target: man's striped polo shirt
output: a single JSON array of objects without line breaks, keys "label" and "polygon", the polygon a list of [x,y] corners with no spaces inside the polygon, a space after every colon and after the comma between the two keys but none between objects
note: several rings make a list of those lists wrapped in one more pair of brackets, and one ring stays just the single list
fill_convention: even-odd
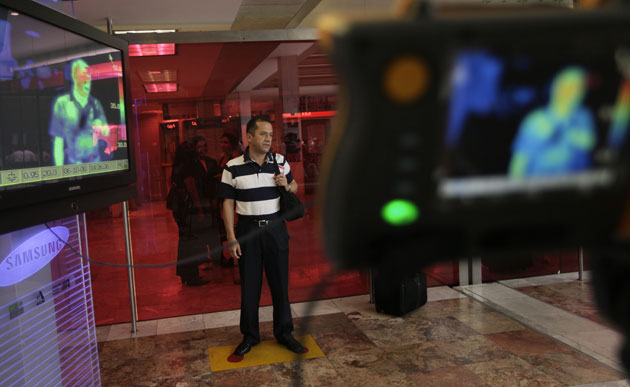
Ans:
[{"label": "man's striped polo shirt", "polygon": [[[234,199],[236,204],[236,213],[240,216],[247,216],[258,219],[269,219],[276,216],[280,208],[280,194],[274,180],[275,168],[271,152],[267,153],[266,160],[262,167],[255,161],[251,159],[247,148],[243,155],[229,161],[224,169],[219,190],[219,198]],[[291,183],[294,179],[289,166],[283,155],[274,154],[280,170],[287,178],[287,182]]]}]

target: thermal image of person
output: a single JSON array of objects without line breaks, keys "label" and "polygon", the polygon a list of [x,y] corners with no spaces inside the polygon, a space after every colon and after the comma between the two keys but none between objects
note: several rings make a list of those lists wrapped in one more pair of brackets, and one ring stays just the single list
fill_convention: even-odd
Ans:
[{"label": "thermal image of person", "polygon": [[72,87],[70,91],[56,97],[53,104],[49,133],[52,140],[53,165],[76,164],[101,161],[95,135],[109,136],[109,128],[103,107],[97,99],[90,95],[91,87],[91,76],[88,64],[82,58],[72,61],[71,68]]},{"label": "thermal image of person", "polygon": [[558,73],[553,79],[550,91],[550,99],[547,106],[538,108],[526,115],[521,123],[515,140],[512,146],[512,156],[509,167],[509,173],[510,177],[550,176],[583,170],[591,166],[591,152],[597,142],[594,120],[591,112],[582,105],[586,92],[586,74],[584,70],[578,67],[568,67]]}]

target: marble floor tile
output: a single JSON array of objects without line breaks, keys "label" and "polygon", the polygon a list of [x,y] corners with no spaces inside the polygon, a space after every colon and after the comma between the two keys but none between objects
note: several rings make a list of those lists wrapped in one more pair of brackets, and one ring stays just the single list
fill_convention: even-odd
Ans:
[{"label": "marble floor tile", "polygon": [[322,386],[341,387],[347,385],[327,358],[317,358],[313,359],[308,359],[299,363],[299,369],[297,368],[298,362],[289,362],[272,365],[273,372],[276,378],[277,386],[288,387],[292,387],[296,385],[296,377],[300,377],[299,381],[297,385],[308,387],[306,386],[317,387]]},{"label": "marble floor tile", "polygon": [[486,283],[488,284],[471,285],[456,287],[459,290],[466,294],[472,293],[481,298],[494,302],[503,302],[515,299],[521,299],[525,296],[520,292],[504,285],[500,283]]},{"label": "marble floor tile", "polygon": [[620,357],[615,349],[607,347],[603,348],[599,347],[593,348],[593,346],[588,343],[585,344],[563,336],[553,336],[551,337],[561,343],[562,343],[599,362],[611,368],[620,372],[626,372],[626,368],[622,365]]},{"label": "marble floor tile", "polygon": [[545,333],[550,335],[555,334],[568,334],[589,331],[596,331],[600,329],[608,329],[592,321],[546,304],[542,303],[536,310],[531,310],[526,313],[521,310],[511,308],[510,311],[514,314],[530,321],[543,328]]},{"label": "marble floor tile", "polygon": [[158,354],[161,352],[169,353],[174,351],[185,352],[196,350],[205,351],[208,349],[207,341],[207,337],[204,331],[196,330],[197,331],[176,332],[178,333],[167,334],[159,336],[159,339],[154,340],[155,344],[154,351]]},{"label": "marble floor tile", "polygon": [[301,335],[308,334],[316,335],[322,333],[327,333],[357,329],[356,326],[350,318],[343,313],[332,314],[303,317],[295,320],[295,332]]},{"label": "marble floor tile", "polygon": [[214,386],[213,377],[212,373],[208,373],[203,375],[197,376],[188,376],[190,375],[176,377],[160,378],[151,380],[147,380],[136,384],[133,386],[144,387],[178,386],[193,387],[199,387]]},{"label": "marble floor tile", "polygon": [[240,320],[240,310],[234,310],[228,311],[204,314],[203,317],[204,328],[207,329],[222,327],[227,326],[238,325]]},{"label": "marble floor tile", "polygon": [[341,311],[337,305],[333,301],[329,300],[324,300],[322,301],[318,301],[302,303],[295,303],[291,305],[291,307],[298,317],[303,317],[308,316],[329,314],[340,313]]},{"label": "marble floor tile", "polygon": [[[578,280],[579,275],[578,272],[569,272],[567,273],[555,274],[549,275],[525,278],[518,279],[504,280],[498,282],[500,283],[513,288],[528,286],[534,286],[547,285],[551,284],[569,282]],[[585,281],[591,278],[591,271],[583,271]]]},{"label": "marble floor tile", "polygon": [[171,333],[200,330],[204,330],[204,320],[202,315],[193,315],[191,316],[185,316],[163,319],[158,320],[157,329],[157,334],[159,335]]},{"label": "marble floor tile", "polygon": [[416,321],[412,324],[405,324],[411,326],[428,341],[440,341],[445,342],[458,340],[477,335],[478,333],[458,320],[454,317],[449,316],[442,318],[438,318],[422,321]]},{"label": "marble floor tile", "polygon": [[274,387],[278,385],[278,381],[275,374],[273,365],[263,365],[261,366],[251,367],[232,370],[221,371],[213,373],[213,381],[215,386],[246,387],[256,386],[265,387]]},{"label": "marble floor tile", "polygon": [[505,349],[518,356],[529,356],[550,353],[569,353],[571,350],[565,346],[546,336],[528,329],[524,329],[517,331],[512,331],[486,335],[486,337]]},{"label": "marble floor tile", "polygon": [[593,286],[590,282],[584,281],[574,281],[572,282],[542,286],[522,287],[517,289],[530,296],[564,310],[588,319],[611,329],[615,329],[614,325],[609,322],[602,314],[595,302],[593,292]]},{"label": "marble floor tile", "polygon": [[469,369],[463,366],[452,366],[450,367],[439,368],[432,371],[412,374],[409,375],[410,379],[419,386],[428,387],[483,387],[487,386],[480,377]]},{"label": "marble floor tile", "polygon": [[218,347],[230,345],[234,345],[235,348],[242,340],[243,338],[238,325],[234,325],[236,326],[223,327],[208,329],[204,330],[206,338],[206,343],[208,348],[213,347]]},{"label": "marble floor tile", "polygon": [[157,330],[158,320],[151,320],[147,321],[140,321],[136,323],[137,332],[134,334],[132,334],[132,337],[139,337],[152,336],[157,335]]},{"label": "marble floor tile", "polygon": [[515,356],[507,359],[503,359],[469,364],[464,366],[474,373],[486,384],[490,386],[500,386],[504,387],[519,386],[548,386],[552,387],[557,386],[564,386],[563,383],[548,375],[528,363],[524,360]]},{"label": "marble floor tile", "polygon": [[452,355],[440,348],[441,343],[425,342],[425,343],[387,348],[385,358],[398,366],[400,370],[410,376],[420,373],[426,373],[434,371],[441,368],[456,366]]},{"label": "marble floor tile", "polygon": [[443,342],[435,342],[436,348],[447,357],[452,364],[457,365],[462,365],[474,363],[491,361],[508,358],[513,355],[507,350],[481,334],[460,339],[455,341]]},{"label": "marble floor tile", "polygon": [[[500,284],[494,284],[484,293],[484,285],[462,290],[471,296],[448,298],[462,294],[447,287],[434,291],[434,300],[402,317],[377,314],[367,295],[325,301],[316,304],[321,314],[303,317],[306,303],[292,305],[296,336],[304,329],[311,334],[326,356],[302,362],[302,386],[450,386],[593,385],[628,386],[618,364],[614,366],[617,356],[610,348],[618,344],[619,335],[595,323]],[[259,386],[293,386],[296,373],[294,362],[210,373],[207,348],[237,344],[243,339],[238,325],[239,310],[182,318],[138,322],[139,335],[131,337],[131,324],[119,324],[97,328],[97,334],[113,341],[99,341],[98,348],[103,386]],[[561,301],[586,297],[581,284],[558,282],[548,285],[547,291],[555,291]],[[272,306],[260,308],[261,340],[273,339]],[[566,336],[551,337],[530,328],[540,328],[541,332],[560,332]]]},{"label": "marble floor tile", "polygon": [[626,387],[630,386],[630,380],[624,379],[626,380],[620,380],[600,383],[584,384],[577,385],[574,387]]},{"label": "marble floor tile", "polygon": [[126,359],[114,368],[103,366],[101,361],[100,373],[101,375],[101,386],[127,386],[150,385],[156,385],[152,383],[147,384],[147,381],[150,381],[156,378],[156,368],[152,361],[141,359],[130,358]]},{"label": "marble floor tile", "polygon": [[371,330],[363,329],[363,332],[374,345],[381,348],[385,348],[393,346],[400,346],[408,344],[419,344],[427,342],[427,338],[421,333],[417,332],[415,328],[411,327],[402,327],[398,329],[378,330]]},{"label": "marble floor tile", "polygon": [[159,356],[154,356],[154,375],[158,377],[167,378],[187,376],[196,376],[209,373],[211,371],[207,350],[199,349],[188,350],[172,349],[174,350],[162,352]]},{"label": "marble floor tile", "polygon": [[137,382],[155,379],[155,342],[154,337],[111,341],[99,343],[99,367],[103,386],[125,386],[132,385]]},{"label": "marble floor tile", "polygon": [[97,342],[102,342],[107,341],[108,336],[111,328],[111,325],[106,325],[102,326],[97,326],[95,329],[97,338]]},{"label": "marble floor tile", "polygon": [[430,302],[445,300],[457,298],[465,298],[466,296],[460,292],[457,291],[448,286],[440,286],[436,287],[431,287],[427,289],[427,301]]},{"label": "marble floor tile", "polygon": [[522,325],[515,321],[497,312],[490,311],[485,313],[465,314],[459,314],[455,318],[469,327],[482,334],[498,333],[508,331],[521,330],[525,328]]},{"label": "marble floor tile", "polygon": [[[267,306],[261,307],[259,309],[259,322],[273,321],[273,306],[269,305],[271,306]],[[299,317],[295,310],[291,306],[291,313],[293,318]],[[239,313],[239,320],[240,318],[240,311]]]},{"label": "marble floor tile", "polygon": [[546,353],[533,356],[527,356],[521,357],[527,362],[566,385],[574,385],[580,383],[598,383],[612,381],[616,381],[623,378],[623,374],[601,364],[587,357],[572,351],[571,352],[555,353]]},{"label": "marble floor tile", "polygon": [[273,308],[274,307],[270,306],[259,307],[259,322],[262,322],[273,321]]},{"label": "marble floor tile", "polygon": [[354,327],[354,329],[349,329],[341,331],[313,334],[313,338],[323,352],[328,356],[329,355],[342,353],[362,351],[375,348],[376,346],[366,333]]},{"label": "marble floor tile", "polygon": [[361,296],[356,296],[333,299],[332,302],[344,313],[353,319],[360,319],[364,318],[377,319],[387,319],[391,317],[377,312],[376,313],[375,305],[369,302],[370,298],[369,295],[359,295]]},{"label": "marble floor tile", "polygon": [[479,302],[469,297],[461,298],[429,302],[420,308],[405,315],[404,318],[406,321],[423,320],[434,318],[449,317],[456,317],[460,315],[466,315],[486,312],[491,310]]},{"label": "marble floor tile", "polygon": [[391,361],[387,359],[387,353],[381,349],[370,349],[370,350],[332,355],[328,357],[331,363],[346,385],[357,386],[372,386],[376,385],[387,386],[415,386],[415,383]]},{"label": "marble floor tile", "polygon": [[624,342],[624,336],[621,334],[611,330],[605,329],[599,329],[595,331],[583,331],[574,333],[570,335],[568,334],[562,334],[565,336],[579,343],[583,346],[590,348],[596,352],[608,358],[613,359],[617,358],[620,350]]},{"label": "marble floor tile", "polygon": [[[357,326],[376,346],[381,347],[400,346],[412,344],[420,344],[427,341],[426,332],[422,332],[413,324],[405,324],[405,320],[401,318],[391,318],[387,320],[379,319],[365,319],[353,321]],[[428,329],[425,326],[425,331]]]},{"label": "marble floor tile", "polygon": [[118,340],[123,339],[127,339],[131,338],[132,332],[132,327],[131,323],[124,323],[120,324],[111,325],[110,328],[109,333],[107,337],[107,341]]}]

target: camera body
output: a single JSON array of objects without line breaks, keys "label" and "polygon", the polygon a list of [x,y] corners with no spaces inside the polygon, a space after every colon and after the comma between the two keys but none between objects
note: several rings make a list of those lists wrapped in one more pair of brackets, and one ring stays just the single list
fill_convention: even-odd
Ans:
[{"label": "camera body", "polygon": [[356,268],[388,264],[382,260],[395,258],[402,267],[421,267],[441,259],[480,255],[506,257],[508,253],[583,246],[599,246],[610,242],[619,227],[629,193],[628,127],[630,115],[630,13],[623,11],[609,12],[558,12],[520,16],[451,18],[350,23],[332,33],[332,58],[342,82],[341,105],[325,152],[320,194],[321,224],[327,256],[340,268]]}]

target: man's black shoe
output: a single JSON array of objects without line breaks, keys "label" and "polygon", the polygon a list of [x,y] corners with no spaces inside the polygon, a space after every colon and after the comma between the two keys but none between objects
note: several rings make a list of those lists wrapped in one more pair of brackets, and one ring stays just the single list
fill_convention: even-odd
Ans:
[{"label": "man's black shoe", "polygon": [[287,337],[289,338],[278,339],[278,342],[286,347],[286,348],[295,353],[301,354],[302,353],[306,353],[308,350],[297,341],[296,339],[291,336]]},{"label": "man's black shoe", "polygon": [[246,339],[244,339],[237,347],[234,352],[235,355],[237,355],[241,356],[249,352],[254,344],[250,341]]}]

